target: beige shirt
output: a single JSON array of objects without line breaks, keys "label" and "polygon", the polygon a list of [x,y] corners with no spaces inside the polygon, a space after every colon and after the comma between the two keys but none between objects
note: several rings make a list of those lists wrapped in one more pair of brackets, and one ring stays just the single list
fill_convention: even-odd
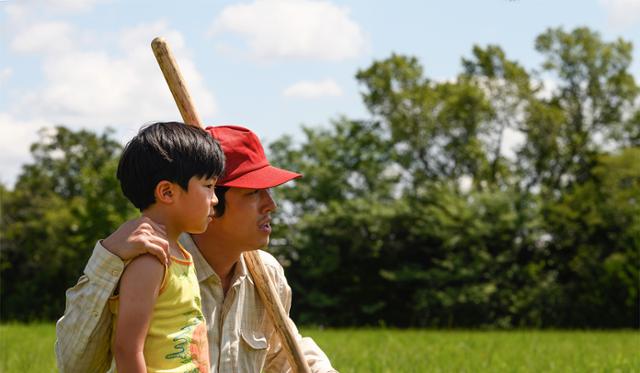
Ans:
[{"label": "beige shirt", "polygon": [[[291,370],[274,328],[258,296],[243,259],[237,263],[228,293],[224,296],[221,280],[205,260],[189,235],[182,235],[180,241],[193,257],[201,292],[203,312],[206,318],[211,362],[211,372],[287,372]],[[55,346],[58,368],[63,373],[107,372],[113,361],[109,343],[111,338],[111,315],[107,306],[107,300],[112,295],[124,268],[124,262],[97,243],[83,274],[75,286],[67,291],[67,302],[64,316],[58,320],[56,327],[57,340]],[[288,313],[291,305],[291,290],[286,281],[282,267],[274,257],[260,250],[261,257],[285,308]],[[298,334],[298,341],[312,372],[335,372],[327,357],[311,338],[303,338]],[[294,331],[298,333],[292,320]]]}]

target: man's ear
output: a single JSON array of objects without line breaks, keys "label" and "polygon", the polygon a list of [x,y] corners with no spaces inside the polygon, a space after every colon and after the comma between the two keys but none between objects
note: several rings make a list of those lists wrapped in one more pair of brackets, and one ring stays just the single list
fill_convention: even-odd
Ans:
[{"label": "man's ear", "polygon": [[176,184],[170,182],[166,180],[161,180],[156,186],[154,191],[155,199],[158,202],[166,204],[171,204],[174,202],[176,195]]}]

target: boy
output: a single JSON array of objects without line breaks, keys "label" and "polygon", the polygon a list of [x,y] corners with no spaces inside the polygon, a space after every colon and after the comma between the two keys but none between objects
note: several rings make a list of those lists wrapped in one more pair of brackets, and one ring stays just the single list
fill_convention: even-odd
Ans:
[{"label": "boy", "polygon": [[191,256],[176,240],[182,232],[203,233],[214,216],[214,207],[218,202],[214,192],[215,183],[224,171],[224,156],[218,143],[204,130],[179,123],[156,123],[143,128],[126,146],[118,166],[117,174],[123,193],[141,212],[143,216],[164,227],[169,247],[170,259],[165,263],[148,254],[134,258],[127,265],[121,277],[117,294],[110,299],[109,306],[114,315],[112,344],[117,371],[121,373],[166,371],[177,372],[209,372],[209,357],[205,322],[201,309],[199,288]]}]

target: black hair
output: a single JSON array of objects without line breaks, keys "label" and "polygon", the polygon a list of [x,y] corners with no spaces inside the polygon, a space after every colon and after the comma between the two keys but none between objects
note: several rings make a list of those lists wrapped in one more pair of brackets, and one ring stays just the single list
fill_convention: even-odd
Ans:
[{"label": "black hair", "polygon": [[127,198],[141,211],[155,203],[154,190],[159,182],[165,180],[177,184],[186,191],[188,187],[189,180],[193,177],[218,178],[223,174],[225,158],[218,142],[209,134],[205,130],[178,122],[157,122],[141,128],[138,133],[125,147],[118,164],[117,175],[122,191]]},{"label": "black hair", "polygon": [[226,202],[226,198],[225,196],[226,192],[230,189],[230,187],[222,186],[216,186],[215,189],[215,193],[218,200],[218,203],[215,207],[215,217],[219,218],[220,216],[221,218],[225,211]]}]

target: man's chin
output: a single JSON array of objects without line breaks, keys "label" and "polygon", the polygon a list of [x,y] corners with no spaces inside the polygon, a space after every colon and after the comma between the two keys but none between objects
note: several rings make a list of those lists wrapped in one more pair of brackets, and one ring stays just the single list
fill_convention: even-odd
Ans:
[{"label": "man's chin", "polygon": [[269,238],[267,238],[267,239],[260,243],[254,246],[256,248],[247,250],[248,251],[262,250],[266,250],[268,247],[269,242]]}]

